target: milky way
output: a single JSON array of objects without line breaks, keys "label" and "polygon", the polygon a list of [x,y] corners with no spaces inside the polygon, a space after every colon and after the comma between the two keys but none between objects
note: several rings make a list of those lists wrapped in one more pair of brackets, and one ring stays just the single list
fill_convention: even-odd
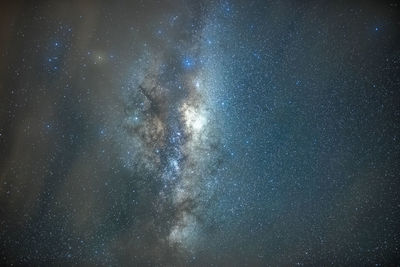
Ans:
[{"label": "milky way", "polygon": [[[202,49],[202,30],[193,25],[196,29],[184,40],[172,39],[160,40],[163,51],[159,52],[154,48],[145,46],[142,53],[144,56],[139,58],[128,71],[126,85],[122,87],[122,91],[125,116],[123,123],[117,126],[123,129],[114,141],[122,144],[122,157],[133,172],[146,172],[150,171],[159,188],[152,205],[156,215],[167,221],[165,232],[159,238],[170,246],[189,252],[194,248],[197,234],[202,214],[203,205],[213,194],[211,184],[215,178],[212,173],[214,164],[221,161],[220,155],[221,151],[218,129],[208,88],[204,85],[203,64],[202,58],[206,58]],[[167,30],[175,31],[176,24],[182,20],[178,16],[173,16],[173,23],[168,25],[168,21],[163,21],[167,26]],[[182,43],[176,47],[177,42]]]},{"label": "milky way", "polygon": [[399,180],[400,56],[399,6],[396,2],[368,1],[246,1],[232,0],[198,1],[184,0],[80,1],[3,2],[0,14],[0,262],[7,265],[214,266],[394,266],[399,262],[400,237],[398,223],[400,216]]}]

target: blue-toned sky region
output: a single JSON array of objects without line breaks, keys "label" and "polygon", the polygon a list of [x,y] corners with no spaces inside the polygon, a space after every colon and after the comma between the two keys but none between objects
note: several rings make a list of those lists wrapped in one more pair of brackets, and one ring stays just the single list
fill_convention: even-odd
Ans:
[{"label": "blue-toned sky region", "polygon": [[94,2],[88,1],[26,3],[9,1],[2,4],[0,20],[0,261],[5,264],[28,265],[201,266],[394,266],[399,263],[399,154],[400,98],[399,6],[396,2],[366,1],[149,1]]}]

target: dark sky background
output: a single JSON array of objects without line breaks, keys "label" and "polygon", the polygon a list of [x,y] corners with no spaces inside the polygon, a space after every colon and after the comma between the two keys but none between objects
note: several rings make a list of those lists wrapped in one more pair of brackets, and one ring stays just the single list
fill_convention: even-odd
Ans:
[{"label": "dark sky background", "polygon": [[400,5],[393,1],[237,1],[136,0],[129,1],[5,1],[0,4],[0,258],[1,264],[175,266],[397,266],[400,261],[400,154]]}]

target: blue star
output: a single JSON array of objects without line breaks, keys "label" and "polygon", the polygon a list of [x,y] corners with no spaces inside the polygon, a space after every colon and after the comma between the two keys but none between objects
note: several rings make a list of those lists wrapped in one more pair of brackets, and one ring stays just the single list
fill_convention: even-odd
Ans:
[{"label": "blue star", "polygon": [[185,57],[183,61],[183,65],[186,69],[190,69],[190,68],[194,67],[195,63],[193,59],[189,57]]}]

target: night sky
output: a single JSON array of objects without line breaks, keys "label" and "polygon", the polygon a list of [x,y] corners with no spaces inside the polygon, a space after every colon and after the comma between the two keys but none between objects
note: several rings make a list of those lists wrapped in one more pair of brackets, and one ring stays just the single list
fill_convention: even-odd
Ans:
[{"label": "night sky", "polygon": [[400,5],[393,1],[281,1],[225,0],[205,1],[189,0],[83,1],[10,1],[0,3],[0,264],[31,265],[200,266],[399,266],[400,255]]}]

